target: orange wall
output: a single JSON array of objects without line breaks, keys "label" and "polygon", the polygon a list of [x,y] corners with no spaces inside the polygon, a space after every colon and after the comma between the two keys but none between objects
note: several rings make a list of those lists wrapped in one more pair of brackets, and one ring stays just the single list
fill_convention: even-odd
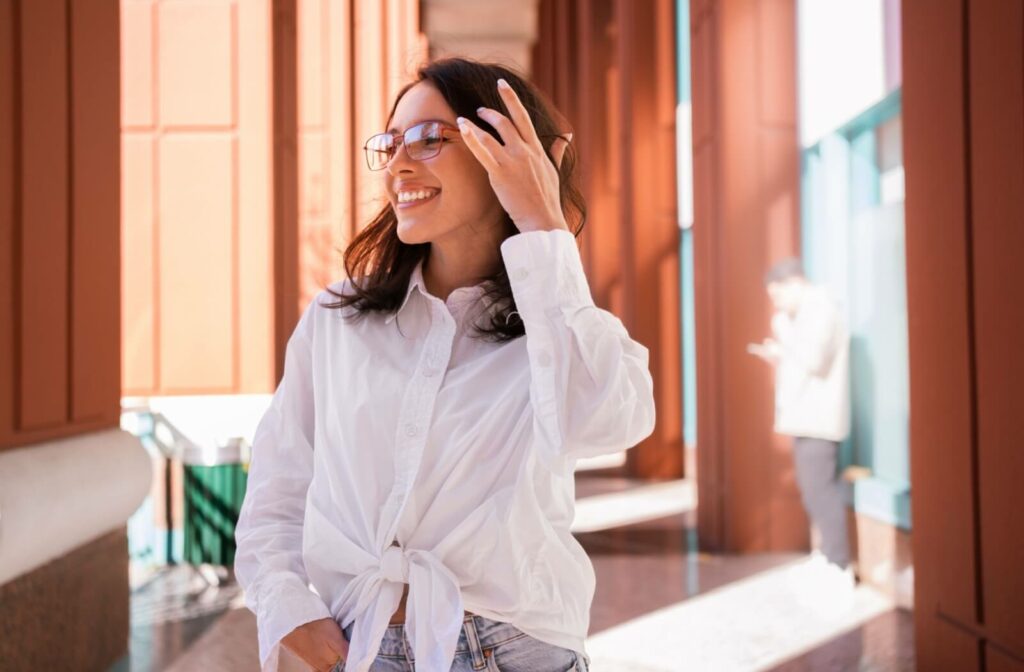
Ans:
[{"label": "orange wall", "polygon": [[796,0],[691,0],[691,28],[693,101],[695,301],[697,348],[699,530],[702,543],[710,550],[748,552],[807,549],[809,528],[797,493],[789,439],[773,433],[772,369],[745,351],[746,343],[760,341],[767,333],[771,311],[761,278],[775,262],[798,253],[799,205],[796,105]]},{"label": "orange wall", "polygon": [[1024,285],[1019,268],[1024,249],[1024,4],[998,0],[903,0],[904,87],[903,95],[911,416],[911,470],[914,493],[915,616],[918,666],[922,670],[1024,670],[1024,526],[1024,503],[1019,496],[1024,457],[1019,445],[1024,431],[1024,398],[1019,387],[1024,375],[1021,335],[1024,331]]},{"label": "orange wall", "polygon": [[119,414],[119,348],[118,205],[119,175],[117,112],[118,16],[115,1],[82,3],[0,0],[0,449],[118,425]]},{"label": "orange wall", "polygon": [[303,307],[322,286],[343,276],[337,251],[371,215],[377,183],[368,175],[359,147],[382,124],[391,97],[426,50],[418,27],[418,3],[413,0],[211,0],[185,3],[174,0],[123,0],[121,41],[123,193],[123,389],[125,395],[222,394],[272,391],[280,374],[285,344]]},{"label": "orange wall", "polygon": [[675,66],[674,1],[633,2],[629,0],[580,0],[573,2],[542,0],[539,6],[539,32],[533,56],[533,78],[568,119],[581,164],[581,182],[589,217],[581,236],[583,257],[596,302],[620,316],[630,333],[650,349],[658,421],[653,435],[627,453],[627,471],[635,477],[676,478],[683,476],[681,377],[680,361],[679,232],[677,214],[675,138],[676,71]]},{"label": "orange wall", "polygon": [[224,393],[267,390],[273,381],[271,226],[270,81],[270,0],[237,3],[221,0],[198,3],[124,0],[122,7],[121,109],[123,170],[122,269],[124,394]]},{"label": "orange wall", "polygon": [[298,126],[299,289],[298,310],[305,306],[324,285],[343,277],[340,251],[377,211],[384,196],[380,186],[380,175],[367,170],[361,147],[368,137],[385,129],[386,116],[396,91],[414,76],[415,68],[427,58],[427,44],[420,30],[419,2],[411,0],[370,1],[332,0],[297,0]]}]

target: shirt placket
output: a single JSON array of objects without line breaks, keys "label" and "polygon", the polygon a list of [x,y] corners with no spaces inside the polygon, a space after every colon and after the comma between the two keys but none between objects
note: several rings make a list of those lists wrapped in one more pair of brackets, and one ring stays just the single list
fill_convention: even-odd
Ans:
[{"label": "shirt placket", "polygon": [[430,327],[416,369],[403,398],[396,429],[395,482],[384,509],[382,530],[387,530],[380,545],[390,544],[395,537],[401,516],[413,487],[420,467],[439,390],[450,360],[456,329],[455,321],[444,306],[436,298],[428,301],[430,316]]}]

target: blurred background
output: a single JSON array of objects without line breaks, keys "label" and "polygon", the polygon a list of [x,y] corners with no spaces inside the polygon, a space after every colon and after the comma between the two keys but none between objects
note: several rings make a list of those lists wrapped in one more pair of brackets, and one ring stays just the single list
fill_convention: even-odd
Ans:
[{"label": "blurred background", "polygon": [[[243,497],[251,437],[282,372],[284,347],[302,309],[322,286],[343,276],[339,252],[382,203],[381,183],[365,168],[361,143],[382,127],[394,93],[430,58],[459,55],[503,62],[529,74],[572,124],[590,214],[580,244],[593,296],[650,349],[659,424],[650,439],[619,456],[579,464],[575,532],[594,562],[598,580],[588,646],[594,670],[1024,670],[1024,505],[1016,490],[1023,473],[1024,281],[1014,269],[1024,254],[1024,3],[1009,0],[0,0],[0,651],[3,670],[258,670],[255,623],[232,576],[234,522]],[[832,295],[848,327],[851,429],[838,464],[859,584],[851,594],[817,582],[807,558],[821,543],[801,504],[789,438],[774,432],[773,372],[745,349],[770,333],[773,309],[762,281],[767,270],[789,256],[801,259],[808,280]]]}]

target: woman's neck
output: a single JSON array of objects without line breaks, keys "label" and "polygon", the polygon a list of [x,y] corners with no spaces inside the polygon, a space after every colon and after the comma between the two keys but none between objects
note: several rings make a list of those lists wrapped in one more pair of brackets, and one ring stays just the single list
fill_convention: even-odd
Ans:
[{"label": "woman's neck", "polygon": [[423,272],[424,282],[429,293],[445,301],[451,292],[458,288],[472,286],[480,283],[485,278],[495,274],[500,257],[492,252],[490,259],[478,254],[459,255],[454,259],[432,246],[431,251],[424,263]]}]

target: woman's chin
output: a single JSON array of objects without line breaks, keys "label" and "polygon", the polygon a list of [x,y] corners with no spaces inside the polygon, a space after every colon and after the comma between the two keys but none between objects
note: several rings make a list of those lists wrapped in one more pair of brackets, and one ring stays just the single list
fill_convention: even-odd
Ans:
[{"label": "woman's chin", "polygon": [[424,223],[420,223],[413,221],[404,220],[399,220],[397,226],[396,232],[399,239],[402,243],[409,245],[421,244],[430,242],[432,236],[430,235],[429,226]]}]

